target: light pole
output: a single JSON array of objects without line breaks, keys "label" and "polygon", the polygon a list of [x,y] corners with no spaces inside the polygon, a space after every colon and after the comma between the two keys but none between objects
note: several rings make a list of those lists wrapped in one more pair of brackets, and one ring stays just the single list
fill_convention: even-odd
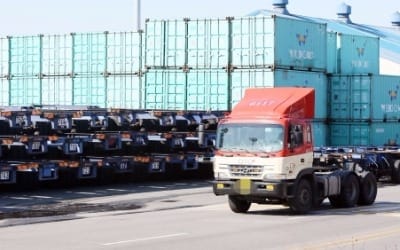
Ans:
[{"label": "light pole", "polygon": [[137,0],[137,31],[141,30],[141,0]]}]

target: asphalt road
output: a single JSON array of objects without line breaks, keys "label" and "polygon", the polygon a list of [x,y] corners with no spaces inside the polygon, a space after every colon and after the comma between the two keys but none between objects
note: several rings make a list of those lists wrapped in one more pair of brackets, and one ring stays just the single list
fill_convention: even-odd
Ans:
[{"label": "asphalt road", "polygon": [[[210,184],[204,181],[173,182],[149,183],[82,188],[70,190],[48,190],[26,193],[9,193],[1,195],[0,208],[4,218],[0,220],[0,249],[160,249],[383,249],[400,249],[400,185],[379,187],[377,200],[375,205],[348,209],[332,209],[326,199],[321,209],[301,216],[291,214],[288,208],[280,205],[252,205],[248,214],[233,214],[227,204],[227,196],[218,197],[213,195]],[[34,213],[36,211],[53,211],[63,211],[59,214]]]}]

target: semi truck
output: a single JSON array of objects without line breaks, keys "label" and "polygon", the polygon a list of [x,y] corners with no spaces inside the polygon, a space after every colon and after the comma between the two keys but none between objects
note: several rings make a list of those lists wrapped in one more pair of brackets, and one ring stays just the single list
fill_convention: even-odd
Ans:
[{"label": "semi truck", "polygon": [[213,164],[214,177],[213,184],[213,191],[215,195],[227,195],[230,208],[234,213],[245,213],[249,210],[252,203],[263,204],[280,204],[288,206],[295,213],[304,214],[318,207],[327,197],[333,207],[352,207],[358,205],[370,205],[374,203],[377,195],[377,180],[373,173],[359,167],[351,159],[330,161],[321,155],[315,157],[314,152],[312,124],[315,106],[315,90],[311,88],[289,87],[277,87],[273,88],[252,88],[246,89],[244,96],[234,107],[230,113],[218,123]]}]

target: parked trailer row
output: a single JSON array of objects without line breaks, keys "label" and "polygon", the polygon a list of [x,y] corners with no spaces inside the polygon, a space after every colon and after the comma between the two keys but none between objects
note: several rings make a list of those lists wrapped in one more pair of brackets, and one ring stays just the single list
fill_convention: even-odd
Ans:
[{"label": "parked trailer row", "polygon": [[42,183],[59,183],[68,184],[90,180],[97,182],[109,182],[116,178],[125,178],[138,179],[154,175],[161,176],[194,175],[211,174],[216,125],[223,112],[207,112],[197,111],[185,112],[130,110],[109,110],[92,107],[76,109],[48,109],[40,108],[22,108],[11,110],[3,110],[0,119],[0,184],[12,184],[25,187],[35,186]]}]

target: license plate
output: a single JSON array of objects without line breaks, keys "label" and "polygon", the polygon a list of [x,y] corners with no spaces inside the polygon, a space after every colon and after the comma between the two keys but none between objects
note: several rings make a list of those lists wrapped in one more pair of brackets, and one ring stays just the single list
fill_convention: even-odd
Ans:
[{"label": "license plate", "polygon": [[158,162],[153,162],[151,166],[152,170],[159,170],[160,168],[160,163]]},{"label": "license plate", "polygon": [[127,170],[128,168],[128,162],[121,162],[119,166],[119,169],[122,170]]},{"label": "license plate", "polygon": [[83,166],[85,167],[82,167],[82,175],[90,175],[91,171],[91,167],[87,166]]},{"label": "license plate", "polygon": [[1,171],[0,174],[0,180],[4,181],[9,180],[10,180],[10,172],[8,171]]},{"label": "license plate", "polygon": [[69,146],[69,151],[72,152],[78,152],[78,148],[79,148],[77,143],[71,143]]},{"label": "license plate", "polygon": [[249,179],[240,179],[237,184],[238,184],[239,193],[244,195],[249,194],[250,194],[251,188],[251,180]]},{"label": "license plate", "polygon": [[224,188],[224,184],[222,183],[217,183],[217,189],[223,189]]},{"label": "license plate", "polygon": [[41,149],[41,143],[39,142],[33,142],[32,145],[32,151],[35,152],[39,152],[43,151]]}]

